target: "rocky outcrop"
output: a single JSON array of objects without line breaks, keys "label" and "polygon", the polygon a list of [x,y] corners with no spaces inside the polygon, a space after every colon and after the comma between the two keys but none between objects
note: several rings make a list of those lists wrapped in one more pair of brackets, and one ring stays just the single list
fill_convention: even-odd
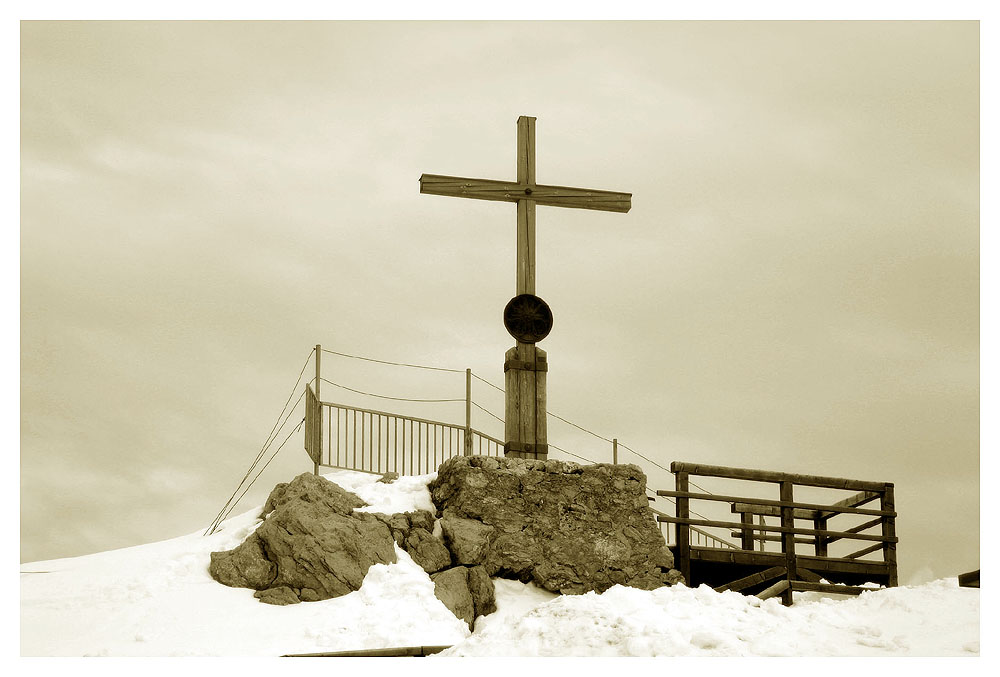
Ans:
[{"label": "rocky outcrop", "polygon": [[435,595],[455,616],[464,621],[473,629],[475,619],[481,616],[496,612],[495,591],[494,584],[482,566],[470,567],[458,566],[432,575],[431,578],[435,585]]},{"label": "rocky outcrop", "polygon": [[305,472],[283,487],[279,484],[268,498],[265,521],[242,544],[229,551],[211,553],[210,573],[218,581],[229,586],[255,588],[262,602],[286,604],[302,600],[315,601],[339,596],[358,589],[371,565],[377,563],[389,564],[396,561],[393,537],[389,528],[379,516],[353,510],[366,505],[360,498],[323,478]]},{"label": "rocky outcrop", "polygon": [[430,484],[432,499],[439,512],[444,539],[456,563],[467,566],[482,566],[488,576],[504,576],[532,582],[551,591],[576,594],[591,591],[601,592],[618,583],[648,590],[679,581],[679,573],[672,569],[673,560],[646,499],[644,474],[637,466],[601,464],[585,466],[567,462],[473,456],[451,458],[439,467],[437,478]]}]

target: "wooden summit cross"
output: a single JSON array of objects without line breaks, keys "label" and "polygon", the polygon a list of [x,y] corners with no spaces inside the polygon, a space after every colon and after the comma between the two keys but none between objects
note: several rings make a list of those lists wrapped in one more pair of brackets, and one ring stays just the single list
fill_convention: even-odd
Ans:
[{"label": "wooden summit cross", "polygon": [[[533,344],[546,336],[551,326],[551,313],[543,301],[535,296],[535,204],[628,213],[631,206],[631,193],[625,193],[537,184],[535,178],[535,117],[519,116],[517,123],[517,169],[515,182],[425,174],[420,176],[420,193],[498,201],[515,202],[517,206],[516,295],[508,305],[504,315],[505,324],[518,343],[505,353],[505,454],[509,456],[542,459],[547,458],[546,412],[545,390],[547,366],[546,353]],[[512,325],[520,325],[528,330],[518,332]]]}]

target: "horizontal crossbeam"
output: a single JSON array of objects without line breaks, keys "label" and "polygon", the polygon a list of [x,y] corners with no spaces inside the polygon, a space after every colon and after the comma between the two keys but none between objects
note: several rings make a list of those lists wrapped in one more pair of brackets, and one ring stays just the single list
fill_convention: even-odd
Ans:
[{"label": "horizontal crossbeam", "polygon": [[422,174],[420,178],[420,193],[427,194],[497,201],[516,202],[520,200],[530,200],[540,205],[627,213],[631,206],[631,194],[609,191],[522,183],[427,174]]}]

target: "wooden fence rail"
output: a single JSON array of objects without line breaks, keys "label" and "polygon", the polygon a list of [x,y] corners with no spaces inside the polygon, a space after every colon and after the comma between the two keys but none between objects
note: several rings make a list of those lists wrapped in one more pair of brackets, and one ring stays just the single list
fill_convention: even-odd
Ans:
[{"label": "wooden fence rail", "polygon": [[[658,521],[675,525],[674,549],[678,567],[691,586],[706,582],[719,590],[758,590],[758,597],[781,595],[784,604],[791,604],[793,591],[814,591],[858,594],[864,590],[858,583],[876,583],[888,586],[898,585],[896,559],[895,510],[892,483],[847,479],[675,462],[669,468],[675,477],[675,491],[659,490],[656,495],[675,499],[675,515],[657,514]],[[690,491],[690,476],[777,485],[778,497],[773,499]],[[694,501],[730,503],[730,513],[739,513],[740,521],[692,517],[690,504]],[[857,492],[843,499],[828,503],[794,500],[796,487],[845,490]],[[692,535],[696,538],[699,527],[724,529],[727,536],[741,539],[738,547],[716,537],[725,547],[702,547],[692,544]],[[830,556],[830,544],[847,541],[873,542],[862,549],[838,557]],[[827,522],[840,516],[856,519],[860,516],[876,518],[837,529],[830,528]],[[766,551],[767,543],[780,543],[779,551]],[[881,553],[881,560],[862,559],[872,553]],[[879,500],[878,509],[860,506]],[[766,517],[778,518],[779,524],[766,524]],[[762,586],[779,577],[784,579],[761,590]],[[812,547],[811,553],[795,549],[803,545]],[[878,526],[879,533],[863,533]],[[806,521],[808,526],[797,525],[796,521]]]}]

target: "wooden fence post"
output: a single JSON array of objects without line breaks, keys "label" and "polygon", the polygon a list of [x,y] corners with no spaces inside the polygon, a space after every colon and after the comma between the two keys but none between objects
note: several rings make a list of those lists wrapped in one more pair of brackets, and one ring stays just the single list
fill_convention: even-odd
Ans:
[{"label": "wooden fence post", "polygon": [[617,438],[613,438],[613,464],[618,465],[618,442]]},{"label": "wooden fence post", "polygon": [[466,420],[464,438],[464,456],[472,456],[471,418],[471,368],[466,368]]},{"label": "wooden fence post", "polygon": [[[781,506],[781,526],[789,531],[782,532],[782,551],[785,555],[786,571],[786,578],[789,587],[782,591],[782,603],[786,606],[792,606],[792,589],[791,584],[795,577],[796,573],[795,540],[795,534],[790,531],[794,529],[794,508],[787,506]],[[781,481],[780,486],[780,501],[789,503],[793,501],[793,485],[791,481]]]},{"label": "wooden fence post", "polygon": [[[743,550],[752,551],[754,550],[754,546],[753,542],[754,538],[754,532],[750,529],[745,528],[741,530],[741,547]],[[753,517],[751,513],[747,512],[741,512],[741,523],[745,525],[753,525]]]},{"label": "wooden fence post", "polygon": [[[827,541],[826,537],[819,535],[815,535],[815,555],[818,557],[827,557],[828,555]],[[827,522],[828,518],[824,517],[817,517],[814,521],[814,528],[817,530],[827,530],[828,525]]]},{"label": "wooden fence post", "polygon": [[[690,525],[678,521],[675,526],[677,546],[677,567],[683,576],[687,586],[691,588]],[[689,520],[689,498],[685,496],[677,496],[675,504],[677,520]],[[689,476],[687,472],[676,472],[675,477],[675,487],[677,492],[689,492]]]},{"label": "wooden fence post", "polygon": [[[897,587],[898,583],[896,542],[884,541],[883,546],[883,558],[888,566],[888,587]],[[881,494],[881,510],[895,512],[894,501],[894,487],[893,483],[887,483]],[[882,536],[887,539],[896,537],[895,526],[895,517],[885,516],[882,521]]]},{"label": "wooden fence post", "polygon": [[[320,394],[321,386],[321,345],[316,343],[314,356],[315,366],[315,386],[314,390],[317,401],[321,402]],[[322,458],[322,414],[323,408],[320,404],[318,408],[320,414],[319,418],[316,422],[316,438],[318,446],[317,451],[318,458]],[[314,460],[314,474],[319,476],[319,463]]]}]

